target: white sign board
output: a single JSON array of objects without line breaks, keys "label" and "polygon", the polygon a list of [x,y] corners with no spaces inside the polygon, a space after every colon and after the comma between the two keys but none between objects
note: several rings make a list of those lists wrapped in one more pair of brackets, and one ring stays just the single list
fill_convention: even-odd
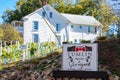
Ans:
[{"label": "white sign board", "polygon": [[62,69],[65,70],[72,70],[87,71],[97,71],[98,69],[98,47],[96,43],[94,44],[63,44],[63,64]]},{"label": "white sign board", "polygon": [[20,50],[23,50],[27,48],[27,45],[22,45],[21,47],[20,45]]}]

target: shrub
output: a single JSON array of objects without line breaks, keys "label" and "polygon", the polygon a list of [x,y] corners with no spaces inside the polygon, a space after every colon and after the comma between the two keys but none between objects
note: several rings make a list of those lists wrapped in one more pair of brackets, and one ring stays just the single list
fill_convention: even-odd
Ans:
[{"label": "shrub", "polygon": [[90,43],[92,41],[88,40],[81,40],[81,43]]},{"label": "shrub", "polygon": [[30,51],[30,55],[33,56],[38,47],[36,46],[38,46],[37,43],[32,43],[31,46]]},{"label": "shrub", "polygon": [[98,39],[96,40],[106,40],[106,36],[100,36],[96,38]]},{"label": "shrub", "polygon": [[106,64],[107,60],[105,57],[99,57],[99,64]]}]

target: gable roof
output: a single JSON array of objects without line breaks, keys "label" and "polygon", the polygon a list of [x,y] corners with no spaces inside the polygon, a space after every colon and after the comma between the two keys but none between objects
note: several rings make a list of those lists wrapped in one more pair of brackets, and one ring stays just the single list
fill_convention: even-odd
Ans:
[{"label": "gable roof", "polygon": [[52,9],[53,10],[64,19],[68,21],[69,22],[71,22],[62,15],[60,14],[62,13],[60,13],[50,5],[48,4],[46,4],[46,5],[38,9],[31,13],[27,15],[22,18],[23,19],[29,18],[30,16],[40,11],[41,10],[45,10],[46,7],[48,7]]},{"label": "gable roof", "polygon": [[78,15],[72,14],[68,14],[60,13],[73,24],[83,25],[96,26],[102,26],[100,27],[104,26],[97,20],[93,17],[91,16]]},{"label": "gable roof", "polygon": [[[103,27],[103,25],[97,20],[92,16],[88,16],[80,15],[70,14],[60,13],[51,6],[52,5],[46,4],[48,5],[43,6],[44,8],[48,6],[49,7],[52,9],[64,19],[73,24],[83,25],[87,26],[86,25],[90,26],[94,26]],[[42,7],[37,10],[31,13],[24,17],[23,18],[23,19],[28,18],[35,13],[36,13],[42,9],[44,9]]]},{"label": "gable roof", "polygon": [[36,13],[43,8],[40,8],[31,13],[23,17],[22,19],[28,18],[32,15]]}]

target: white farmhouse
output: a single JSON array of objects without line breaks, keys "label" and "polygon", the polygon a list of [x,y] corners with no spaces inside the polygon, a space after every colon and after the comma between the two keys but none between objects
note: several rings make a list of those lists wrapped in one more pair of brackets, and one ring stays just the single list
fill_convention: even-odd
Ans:
[{"label": "white farmhouse", "polygon": [[[45,2],[44,1],[44,6],[41,8],[24,17],[23,18],[23,35],[24,43],[35,42],[43,42],[52,41],[54,42],[58,39],[61,44],[63,43],[61,42],[69,41],[74,43],[78,43],[82,40],[90,40],[92,41],[96,39],[96,37],[102,35],[102,27],[103,25],[93,17],[91,16],[84,16],[80,15],[68,14],[60,13],[57,11],[51,6]],[[57,39],[56,38],[57,36]]]}]

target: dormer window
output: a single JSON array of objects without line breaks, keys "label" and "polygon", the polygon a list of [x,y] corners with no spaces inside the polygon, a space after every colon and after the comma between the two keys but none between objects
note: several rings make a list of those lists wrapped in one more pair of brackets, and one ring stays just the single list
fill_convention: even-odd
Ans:
[{"label": "dormer window", "polygon": [[45,17],[45,11],[43,11],[42,14],[43,17]]},{"label": "dormer window", "polygon": [[53,13],[51,12],[50,11],[49,17],[52,18],[53,17]]}]

